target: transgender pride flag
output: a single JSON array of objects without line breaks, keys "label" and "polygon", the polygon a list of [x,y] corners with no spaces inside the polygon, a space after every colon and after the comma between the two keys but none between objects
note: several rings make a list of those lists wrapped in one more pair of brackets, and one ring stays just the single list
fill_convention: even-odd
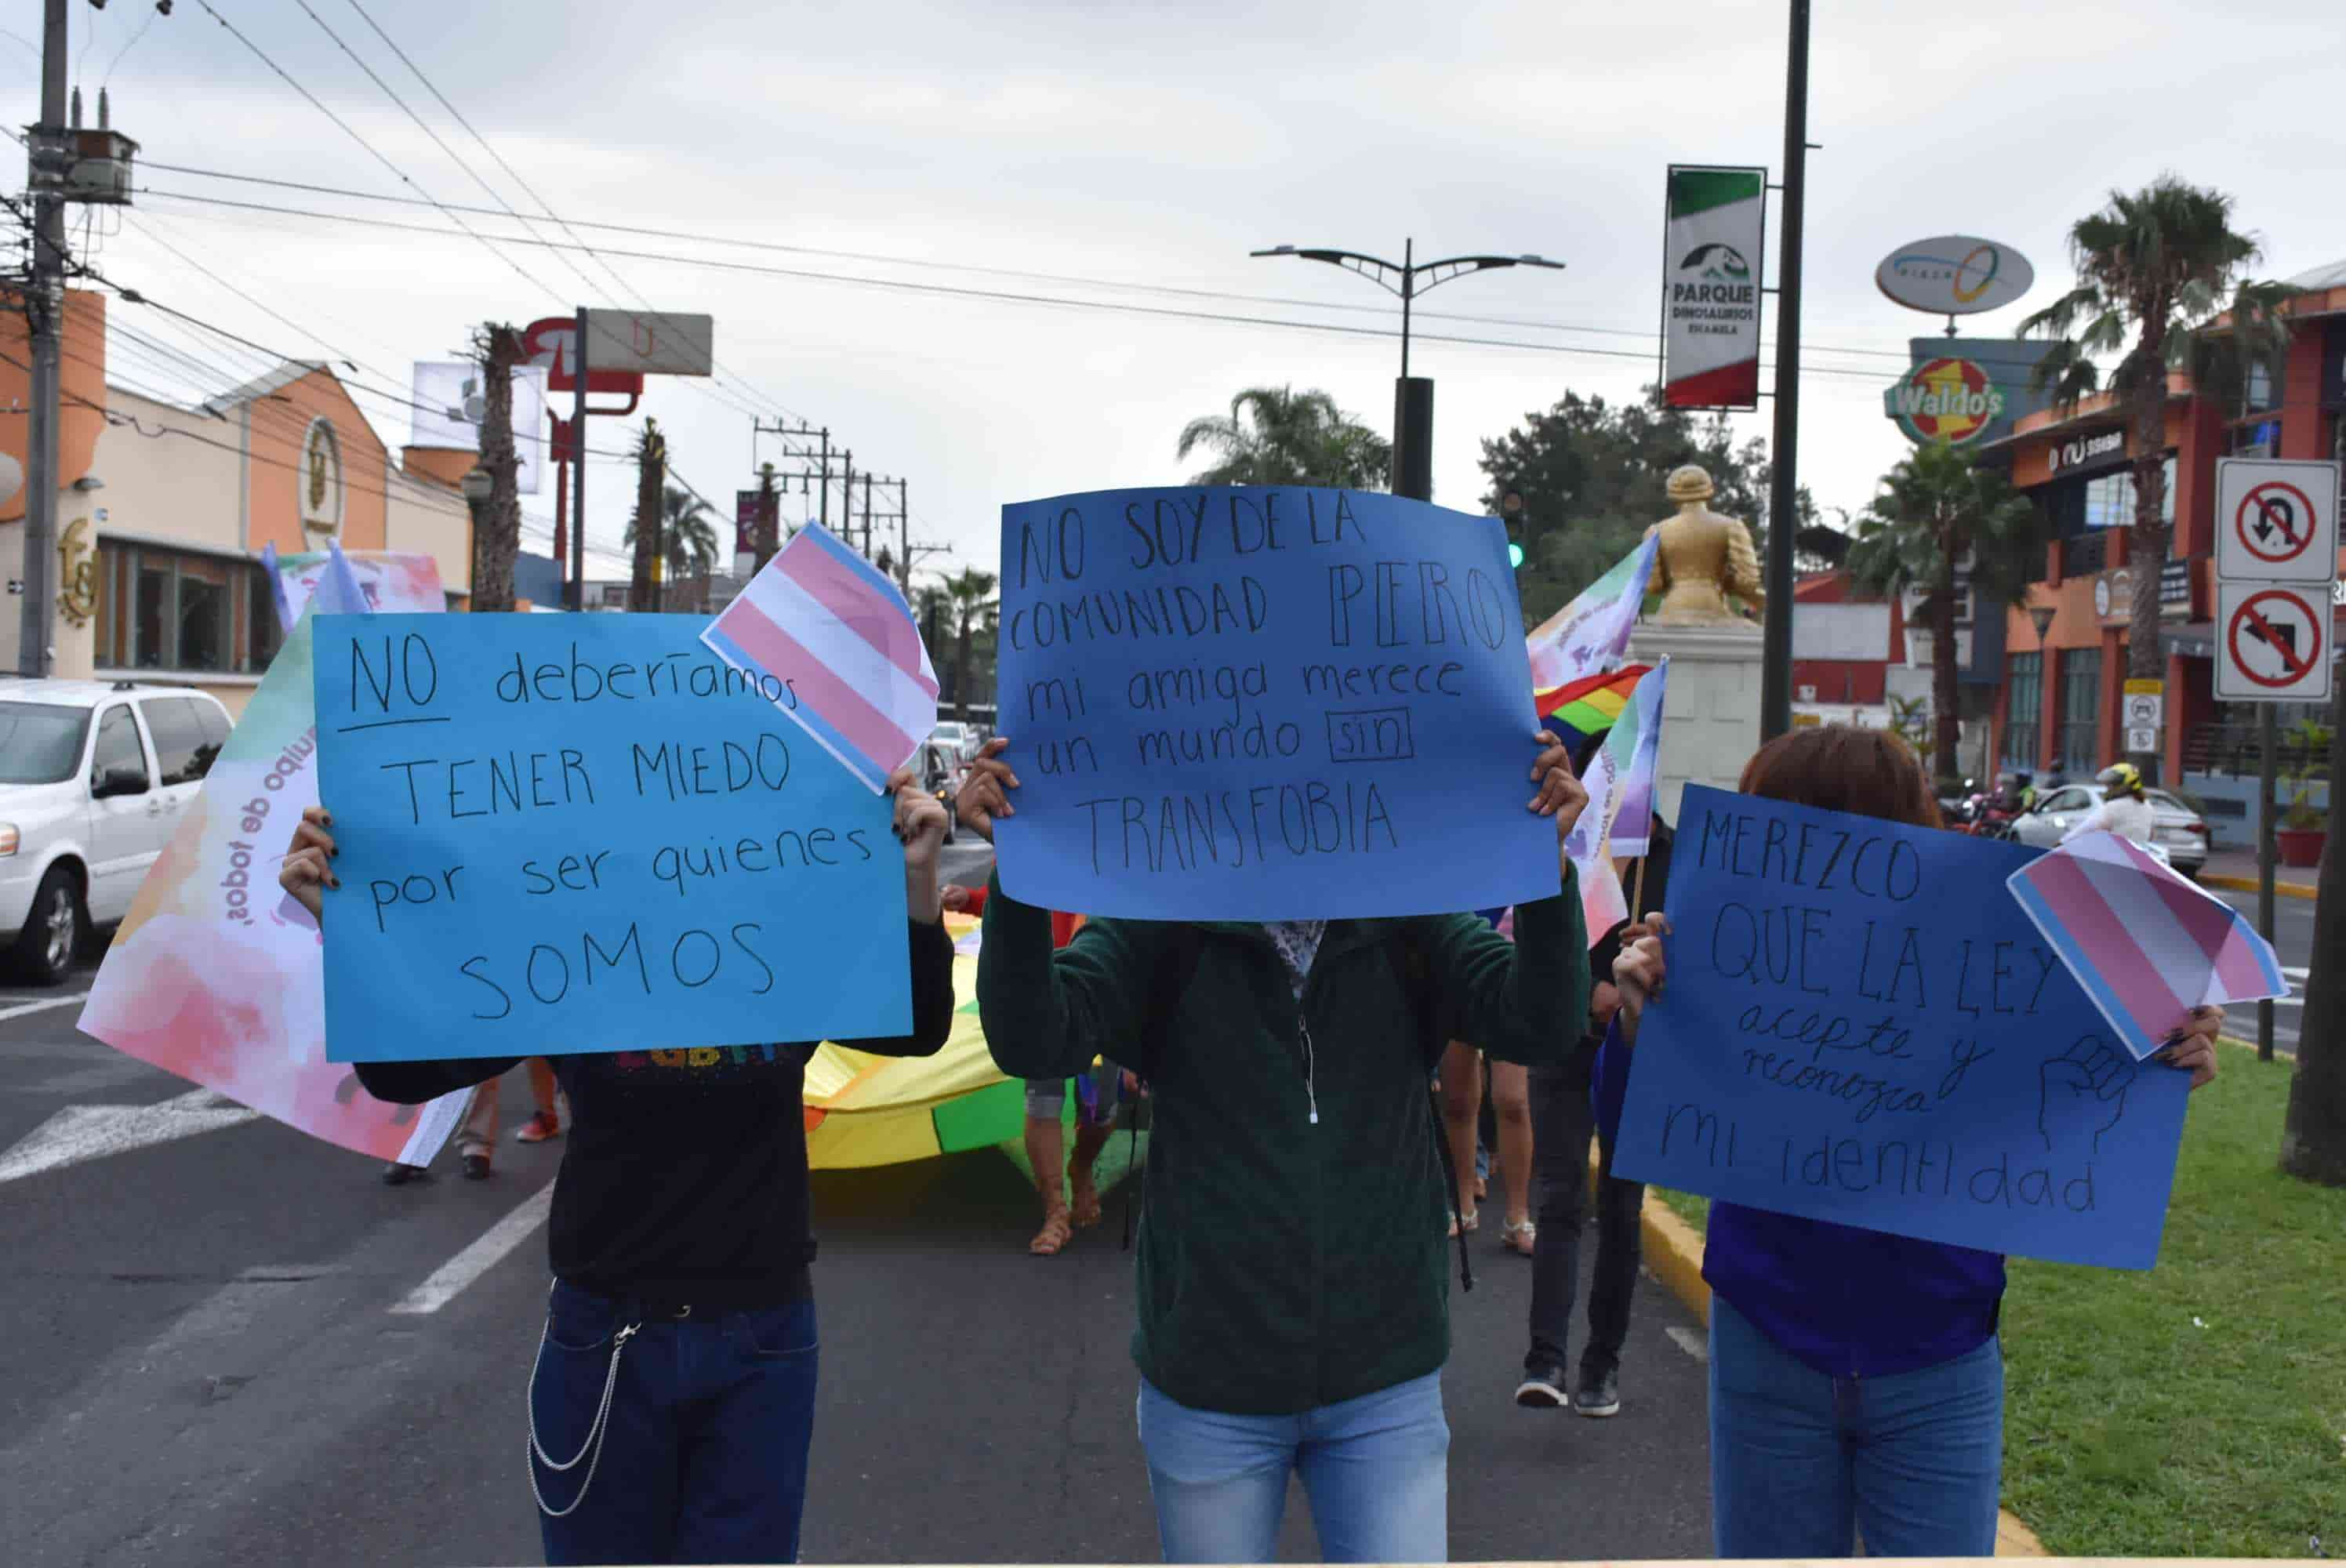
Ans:
[{"label": "transgender pride flag", "polygon": [[888,774],[906,760],[935,725],[938,682],[909,606],[892,582],[825,528],[809,524],[785,546],[701,635],[703,642],[737,670],[780,679],[789,694],[777,705],[876,794]]},{"label": "transgender pride flag", "polygon": [[1565,852],[1576,867],[1584,907],[1584,921],[1591,947],[1631,914],[1616,866],[1616,856],[1642,857],[1649,851],[1663,703],[1669,664],[1667,657],[1642,677],[1590,765],[1585,782],[1590,801],[1566,840]]},{"label": "transgender pride flag", "polygon": [[1525,638],[1537,715],[1550,714],[1579,694],[1572,687],[1617,667],[1622,661],[1654,571],[1658,537],[1649,534],[1638,546]]},{"label": "transgender pride flag", "polygon": [[2238,911],[2195,886],[2123,836],[2105,831],[2085,834],[2047,852],[2008,878],[2008,885],[2023,908],[2137,1060],[2159,1049],[2193,1007],[2288,995],[2289,990],[2272,949]]}]

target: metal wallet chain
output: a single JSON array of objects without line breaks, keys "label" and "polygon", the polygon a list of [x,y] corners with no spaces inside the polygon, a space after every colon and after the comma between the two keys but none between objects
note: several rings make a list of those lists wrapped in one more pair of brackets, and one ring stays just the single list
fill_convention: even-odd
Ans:
[{"label": "metal wallet chain", "polygon": [[[640,1322],[621,1328],[615,1337],[600,1404],[579,1451],[567,1461],[557,1461],[542,1445],[536,1431],[535,1416],[535,1387],[550,1329],[550,1319],[542,1329],[540,1342],[533,1365],[525,1398],[530,1453],[530,1482],[535,1501],[546,1517],[560,1519],[575,1512],[584,1502],[592,1484],[607,1430],[607,1422],[622,1353],[627,1340],[640,1329]],[[540,1489],[536,1471],[541,1462],[553,1472],[568,1472],[583,1461],[588,1461],[586,1472],[572,1502],[561,1511],[549,1507]]]}]

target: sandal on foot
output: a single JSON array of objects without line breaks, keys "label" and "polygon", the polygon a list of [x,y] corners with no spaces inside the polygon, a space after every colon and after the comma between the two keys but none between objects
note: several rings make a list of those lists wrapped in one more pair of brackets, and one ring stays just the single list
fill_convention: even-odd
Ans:
[{"label": "sandal on foot", "polygon": [[1073,1231],[1066,1212],[1055,1210],[1047,1214],[1041,1227],[1030,1242],[1029,1250],[1032,1255],[1046,1257],[1057,1255],[1073,1238]]},{"label": "sandal on foot", "polygon": [[1454,1238],[1463,1231],[1469,1234],[1474,1233],[1479,1227],[1479,1217],[1476,1212],[1470,1209],[1462,1215],[1454,1211],[1451,1217],[1448,1237]]},{"label": "sandal on foot", "polygon": [[1071,1165],[1070,1173],[1072,1220],[1075,1227],[1085,1227],[1099,1224],[1103,1213],[1100,1196],[1090,1171],[1084,1172],[1079,1179]]},{"label": "sandal on foot", "polygon": [[1526,1217],[1523,1219],[1505,1221],[1503,1227],[1503,1247],[1527,1257],[1535,1255],[1536,1229],[1535,1222]]}]

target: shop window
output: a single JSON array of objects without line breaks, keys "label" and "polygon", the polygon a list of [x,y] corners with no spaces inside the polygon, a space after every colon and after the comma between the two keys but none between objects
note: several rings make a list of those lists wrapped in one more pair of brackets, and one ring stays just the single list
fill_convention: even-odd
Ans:
[{"label": "shop window", "polygon": [[266,572],[256,564],[233,557],[102,542],[98,548],[99,593],[95,639],[96,663],[102,668],[180,673],[261,673],[281,642]]},{"label": "shop window", "polygon": [[[2137,494],[2132,469],[2121,469],[2089,478],[2084,484],[2084,525],[2088,531],[2129,526],[2135,522]],[[2163,463],[2162,521],[2171,526],[2173,522],[2176,484],[2176,458],[2170,453]]]},{"label": "shop window", "polygon": [[2006,766],[2024,771],[2034,771],[2039,765],[2044,660],[2042,653],[2014,654],[2008,658],[2008,697],[2002,760]]},{"label": "shop window", "polygon": [[2098,768],[2101,669],[2102,650],[2096,648],[2066,651],[2060,659],[2061,697],[2057,754],[2062,769],[2071,774],[2090,773]]},{"label": "shop window", "polygon": [[2062,573],[2065,578],[2095,575],[2105,568],[2108,555],[2108,536],[2105,534],[2096,532],[2069,536],[2061,541]]}]

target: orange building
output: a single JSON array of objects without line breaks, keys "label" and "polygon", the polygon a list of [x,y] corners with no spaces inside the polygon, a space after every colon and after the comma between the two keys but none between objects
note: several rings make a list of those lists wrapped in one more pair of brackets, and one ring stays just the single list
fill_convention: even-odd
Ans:
[{"label": "orange building", "polygon": [[[190,410],[107,383],[102,296],[68,293],[57,541],[60,589],[53,668],[58,677],[131,678],[199,686],[239,713],[280,640],[270,587],[259,561],[268,546],[286,555],[322,549],[330,540],[352,549],[432,555],[454,605],[469,590],[472,547],[469,513],[454,484],[474,455],[411,448],[394,455],[329,367],[294,361]],[[21,314],[0,319],[0,406],[26,397],[29,351]],[[0,569],[16,576],[24,558],[23,497],[0,511]],[[0,669],[16,667],[20,617],[0,614]],[[26,420],[0,420],[0,448],[24,461]]]},{"label": "orange building", "polygon": [[[2133,435],[2122,411],[2107,396],[2024,417],[2000,446],[2010,462],[2013,481],[2045,512],[2055,535],[2027,608],[2007,613],[2004,678],[1993,713],[1994,754],[2004,768],[2086,778],[2122,757],[2121,696],[2127,665],[2133,578],[2126,530],[2134,514]],[[2218,459],[2232,455],[2309,459],[2346,457],[2346,262],[2290,280],[2305,291],[2290,307],[2294,339],[2280,378],[2254,377],[2242,411],[2219,410],[2180,375],[2170,376],[2163,438],[2171,540],[2160,586],[2165,700],[2160,776],[2208,797],[2218,818],[2250,816],[2218,804],[2234,794],[2228,761],[2257,716],[2252,705],[2220,704],[2213,695],[2215,492]]]}]

